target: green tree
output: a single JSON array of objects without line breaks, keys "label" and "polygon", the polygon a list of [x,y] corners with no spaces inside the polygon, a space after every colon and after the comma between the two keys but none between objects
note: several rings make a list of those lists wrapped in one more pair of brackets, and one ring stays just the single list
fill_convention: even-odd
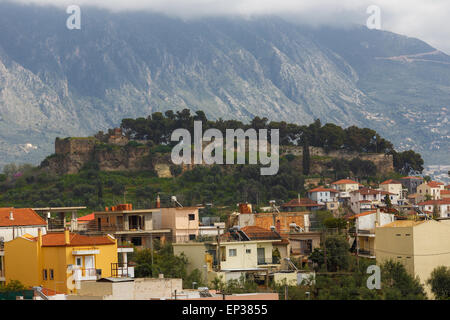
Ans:
[{"label": "green tree", "polygon": [[394,262],[390,259],[380,266],[381,270],[382,288],[385,300],[397,300],[401,299],[410,300],[421,300],[426,299],[425,291],[418,278],[411,276],[400,262]]},{"label": "green tree", "polygon": [[450,267],[443,266],[439,266],[434,269],[431,274],[429,279],[427,280],[427,284],[430,285],[432,292],[437,299],[442,300],[450,300]]}]

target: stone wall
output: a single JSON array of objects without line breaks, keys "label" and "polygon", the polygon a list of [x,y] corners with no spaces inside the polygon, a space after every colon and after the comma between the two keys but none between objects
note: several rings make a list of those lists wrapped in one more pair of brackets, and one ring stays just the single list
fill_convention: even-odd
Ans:
[{"label": "stone wall", "polygon": [[[324,168],[322,162],[325,162],[325,160],[335,158],[340,159],[351,160],[358,157],[364,160],[368,160],[373,162],[376,166],[379,173],[385,174],[394,171],[393,160],[393,156],[380,153],[374,154],[360,153],[354,152],[338,151],[334,150],[327,153],[323,148],[317,147],[309,147],[311,160],[312,163],[311,168],[312,173],[320,173]],[[296,146],[281,146],[280,149],[280,154],[283,155],[292,154],[299,157],[303,157],[303,148]],[[323,161],[316,161],[321,159],[315,159],[312,157],[324,157]]]}]

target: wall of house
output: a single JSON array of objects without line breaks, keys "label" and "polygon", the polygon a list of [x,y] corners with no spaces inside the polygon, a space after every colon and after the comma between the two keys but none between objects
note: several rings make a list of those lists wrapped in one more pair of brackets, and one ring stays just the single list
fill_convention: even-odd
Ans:
[{"label": "wall of house", "polygon": [[5,243],[4,260],[5,265],[4,267],[6,282],[8,283],[12,280],[19,280],[24,286],[35,286],[40,283],[40,279],[38,257],[38,246],[37,242],[22,238],[18,238]]},{"label": "wall of house", "polygon": [[377,264],[382,263],[388,260],[397,261],[402,263],[410,274],[414,274],[414,250],[413,231],[413,227],[377,227],[375,235],[376,240],[375,243],[375,251]]},{"label": "wall of house", "polygon": [[[257,259],[257,246],[256,242],[246,242],[231,242],[222,244],[222,247],[225,247],[225,261],[221,261],[221,269],[235,269],[254,268],[258,268]],[[236,256],[230,256],[230,249],[236,249]],[[250,253],[247,253],[246,250],[250,250]],[[272,253],[270,249],[270,258]],[[267,255],[267,251],[265,254]]]},{"label": "wall of house", "polygon": [[199,269],[203,274],[204,270],[204,266],[206,262],[205,257],[205,252],[207,249],[203,243],[194,243],[184,244],[174,243],[173,246],[174,254],[179,256],[182,252],[188,259],[187,272],[191,272],[195,269]]},{"label": "wall of house", "polygon": [[[414,272],[420,278],[421,282],[425,284],[434,269],[439,266],[450,266],[450,225],[432,220],[430,220],[425,223],[420,224],[414,228]],[[431,295],[430,286],[426,285],[426,290],[429,295]]]},{"label": "wall of house", "polygon": [[[198,214],[198,208],[188,207],[182,208],[161,208],[161,227],[164,228],[171,229],[174,237],[171,241],[178,242],[184,242],[189,241],[189,235],[193,235],[198,236],[199,221]],[[194,214],[194,220],[189,220],[189,214]]]},{"label": "wall of house", "polygon": [[138,300],[144,300],[151,299],[172,297],[174,295],[175,291],[180,292],[182,291],[182,279],[156,278],[139,278],[135,280],[134,298]]},{"label": "wall of house", "polygon": [[33,236],[33,237],[37,237],[39,228],[41,228],[42,234],[46,234],[46,225],[41,225],[43,226],[15,226],[14,228],[10,227],[0,227],[0,238],[3,237],[3,241],[7,242],[13,240],[13,235],[14,233],[14,238],[17,238],[22,236],[26,234],[29,234]]}]

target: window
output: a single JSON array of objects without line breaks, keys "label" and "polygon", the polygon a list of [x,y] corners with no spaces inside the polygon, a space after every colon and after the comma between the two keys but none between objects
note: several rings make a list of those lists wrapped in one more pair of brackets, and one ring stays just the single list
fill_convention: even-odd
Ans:
[{"label": "window", "polygon": [[82,266],[82,257],[76,257],[76,265],[80,267]]},{"label": "window", "polygon": [[196,236],[195,234],[190,234],[189,236],[189,240],[195,240]]},{"label": "window", "polygon": [[52,269],[48,270],[50,271],[50,280],[54,280],[54,270]]},{"label": "window", "polygon": [[142,244],[142,238],[140,237],[135,237],[131,238],[131,241],[134,246],[141,246]]},{"label": "window", "polygon": [[43,280],[47,280],[47,269],[43,269]]},{"label": "window", "polygon": [[195,220],[195,214],[189,214],[189,220]]},{"label": "window", "polygon": [[229,254],[230,258],[232,256],[237,256],[237,249],[229,249]]},{"label": "window", "polygon": [[246,253],[249,254],[251,254],[251,249],[246,249]]}]

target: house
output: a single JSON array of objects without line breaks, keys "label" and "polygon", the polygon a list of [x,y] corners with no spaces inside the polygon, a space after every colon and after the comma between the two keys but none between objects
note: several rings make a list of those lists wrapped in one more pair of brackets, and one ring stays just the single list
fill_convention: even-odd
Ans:
[{"label": "house", "polygon": [[312,189],[308,192],[308,198],[317,202],[320,204],[325,204],[327,208],[327,210],[334,211],[332,210],[337,210],[339,207],[339,200],[338,198],[339,192],[335,189],[320,187]]},{"label": "house", "polygon": [[443,218],[450,217],[450,198],[443,198],[445,199],[433,200],[429,200],[422,202],[418,203],[418,205],[419,209],[431,215],[435,212],[435,209],[439,217]]},{"label": "house", "polygon": [[316,210],[320,209],[325,208],[325,204],[320,204],[316,201],[312,200],[308,198],[299,198],[297,199],[293,199],[288,202],[281,205],[282,210],[290,212],[295,211],[299,212],[309,210]]},{"label": "house", "polygon": [[[218,241],[191,242],[189,243],[174,243],[173,248],[176,255],[183,253],[188,259],[189,263],[187,269],[188,273],[197,268],[210,281],[217,277],[221,277],[224,282],[234,279],[239,279],[241,276],[251,274],[258,277],[265,277],[269,271],[279,269],[281,265],[281,261],[280,256],[287,251],[287,241],[283,242],[281,236],[274,231],[252,226],[240,228],[233,228],[228,232],[221,236]],[[275,254],[277,248],[280,254]]]},{"label": "house", "polygon": [[37,238],[27,234],[5,243],[5,270],[6,282],[13,280],[18,280],[26,286],[40,286],[64,293],[71,293],[76,292],[77,282],[82,281],[95,280],[98,276],[111,277],[113,268],[118,262],[117,240],[110,236],[88,236],[72,233],[67,229],[63,232],[54,232],[43,235],[39,231]]},{"label": "house", "polygon": [[39,216],[33,209],[27,208],[17,209],[19,208],[0,208],[0,243],[6,242],[12,240],[25,234],[29,234],[36,237],[40,228],[45,235],[47,229],[47,225],[46,221]]},{"label": "house", "polygon": [[399,179],[403,186],[408,189],[408,194],[413,194],[417,192],[417,187],[424,182],[422,177],[410,176],[406,176],[408,177],[403,177]]},{"label": "house", "polygon": [[199,209],[202,207],[174,207],[172,208],[161,208],[161,227],[165,229],[170,229],[172,232],[171,240],[175,243],[186,242],[195,240],[199,234]]},{"label": "house", "polygon": [[377,228],[375,232],[376,236],[375,251],[377,264],[390,260],[401,262],[409,273],[414,276],[418,276],[422,284],[424,284],[427,293],[431,296],[431,292],[429,286],[425,283],[429,278],[432,271],[439,266],[450,266],[450,220],[440,220],[442,221],[430,220],[415,221],[409,220],[399,220]]},{"label": "house", "polygon": [[446,199],[450,198],[450,190],[444,189],[445,190],[440,190],[440,193],[441,199],[445,199],[448,198]]},{"label": "house", "polygon": [[380,183],[379,188],[380,190],[391,193],[397,195],[398,199],[405,199],[407,195],[407,189],[404,189],[402,184],[401,182],[397,180],[389,179]]},{"label": "house", "polygon": [[430,197],[431,200],[436,200],[441,198],[440,194],[441,190],[444,190],[444,184],[440,182],[432,181],[428,182],[425,182],[421,184],[417,187],[417,192],[419,196],[418,201],[421,202],[428,200],[427,197]]},{"label": "house", "polygon": [[349,198],[350,198],[350,192],[359,189],[359,183],[355,181],[348,179],[340,179],[342,180],[335,181],[331,183],[331,187],[339,192],[339,198],[343,201]]},{"label": "house", "polygon": [[354,220],[355,224],[354,230],[351,230],[355,240],[353,248],[358,256],[369,258],[375,258],[375,227],[382,226],[390,223],[395,220],[394,214],[384,212],[379,209],[375,210],[369,211],[354,215],[349,217],[349,220]]},{"label": "house", "polygon": [[398,195],[390,193],[385,191],[372,189],[364,187],[362,189],[356,190],[350,192],[350,205],[353,213],[358,214],[367,211],[373,210],[377,207],[383,205],[385,196],[388,196],[393,204],[397,204]]},{"label": "house", "polygon": [[120,244],[130,243],[139,248],[150,248],[152,245],[152,240],[159,240],[163,242],[167,239],[171,237],[171,229],[162,227],[162,208],[148,209],[144,209],[134,210],[131,204],[124,204],[104,209],[106,211],[94,212],[94,219],[89,221],[86,229],[88,234],[113,234]]}]

